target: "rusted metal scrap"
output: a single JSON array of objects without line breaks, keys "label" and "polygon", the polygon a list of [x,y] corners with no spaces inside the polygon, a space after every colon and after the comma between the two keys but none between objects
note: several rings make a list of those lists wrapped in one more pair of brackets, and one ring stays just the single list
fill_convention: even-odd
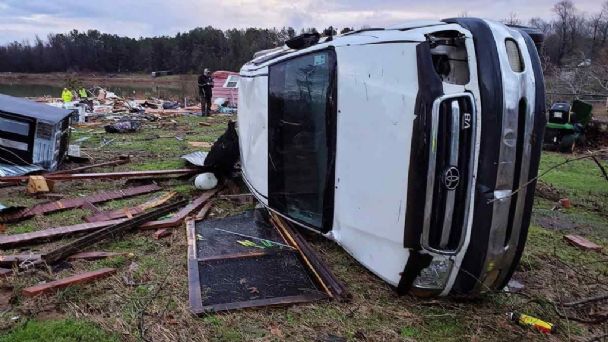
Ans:
[{"label": "rusted metal scrap", "polygon": [[47,253],[42,256],[42,260],[48,264],[52,264],[61,261],[78,252],[97,243],[107,239],[114,238],[138,227],[142,224],[153,220],[163,216],[186,204],[188,200],[180,200],[173,203],[162,206],[154,210],[135,217],[88,234],[69,243]]},{"label": "rusted metal scrap", "polygon": [[[98,173],[54,174],[45,175],[46,180],[61,181],[70,181],[92,179],[143,179],[163,177],[174,176],[183,176],[192,175],[198,173],[205,172],[206,168],[199,168],[197,169],[181,169],[163,170],[141,171],[130,171],[120,172]],[[18,184],[26,181],[30,178],[26,176],[17,176],[13,177],[0,177],[0,183],[7,183]]]},{"label": "rusted metal scrap", "polygon": [[135,196],[161,190],[161,187],[155,184],[148,185],[130,188],[123,190],[108,191],[79,198],[62,199],[54,202],[39,204],[19,212],[4,214],[0,214],[0,223],[10,223],[30,218],[36,215],[81,207],[87,203],[95,203],[104,202],[117,199]]}]

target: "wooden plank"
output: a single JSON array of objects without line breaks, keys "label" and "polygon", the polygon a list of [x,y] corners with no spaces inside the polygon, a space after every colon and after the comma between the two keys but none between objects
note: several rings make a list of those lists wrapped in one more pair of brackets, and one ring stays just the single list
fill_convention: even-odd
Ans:
[{"label": "wooden plank", "polygon": [[17,265],[23,262],[37,262],[41,260],[41,255],[39,254],[29,253],[31,254],[26,254],[4,255],[0,255],[0,266],[9,267]]},{"label": "wooden plank", "polygon": [[200,196],[189,204],[180,210],[174,215],[170,218],[165,220],[156,221],[152,221],[147,223],[140,226],[140,229],[147,230],[154,229],[169,228],[173,228],[181,225],[184,220],[193,212],[199,209],[212,197],[219,191],[219,187],[205,192]]},{"label": "wooden plank", "polygon": [[7,277],[11,275],[12,275],[13,272],[12,269],[0,268],[0,278]]},{"label": "wooden plank", "polygon": [[[204,172],[209,170],[209,168],[201,167],[196,169],[181,169],[163,170],[141,171],[112,172],[106,173],[58,174],[45,176],[46,180],[63,181],[68,181],[94,179],[137,179],[156,178],[166,176],[186,176]],[[28,176],[12,176],[10,177],[0,177],[0,183],[9,183],[18,184],[28,180]]]},{"label": "wooden plank", "polygon": [[213,201],[208,201],[200,210],[196,215],[195,218],[195,220],[199,221],[200,220],[204,220],[210,210],[213,205]]},{"label": "wooden plank", "polygon": [[84,218],[85,221],[90,222],[97,222],[113,220],[123,218],[131,218],[136,215],[144,212],[149,209],[159,206],[167,202],[177,194],[176,192],[170,192],[163,195],[154,198],[134,207],[129,208],[125,208],[107,211],[99,212],[93,215]]},{"label": "wooden plank", "polygon": [[48,203],[39,204],[20,212],[5,214],[7,215],[0,215],[0,222],[13,222],[26,219],[37,215],[66,210],[80,207],[87,204],[87,202],[93,204],[118,199],[131,197],[161,190],[162,188],[155,184],[129,188],[122,190],[106,191],[83,197],[77,197],[60,200]]},{"label": "wooden plank", "polygon": [[12,235],[0,235],[0,249],[6,249],[21,246],[35,244],[41,242],[51,241],[59,239],[66,236],[70,236],[93,231],[119,223],[124,221],[124,219],[110,221],[91,223],[84,223],[75,225],[60,227],[46,229],[29,233],[16,234]]},{"label": "wooden plank", "polygon": [[[18,265],[24,262],[37,262],[41,261],[41,254],[35,254],[0,255],[0,266],[6,266],[10,267]],[[76,261],[80,260],[91,261],[103,259],[118,256],[125,256],[130,253],[118,253],[110,252],[96,251],[94,252],[84,252],[78,253],[73,255],[68,258],[69,261]]]},{"label": "wooden plank", "polygon": [[305,238],[284,219],[278,215],[271,213],[271,223],[275,225],[282,234],[285,239],[291,241],[296,244],[300,253],[309,262],[305,264],[315,269],[314,272],[328,288],[332,292],[333,297],[341,301],[347,301],[351,299],[351,295],[342,282],[340,282],[327,265],[308,243]]},{"label": "wooden plank", "polygon": [[79,274],[46,283],[44,283],[29,287],[22,290],[22,295],[28,297],[32,297],[43,294],[54,292],[62,288],[90,282],[107,277],[115,273],[117,269],[111,268],[104,268],[99,270]]},{"label": "wooden plank", "polygon": [[73,241],[57,248],[43,255],[42,260],[48,264],[52,264],[62,260],[76,253],[97,243],[110,238],[114,238],[138,227],[142,224],[163,216],[173,211],[186,203],[186,200],[180,200],[176,202],[162,206],[154,210],[116,224],[88,234]]},{"label": "wooden plank", "polygon": [[159,229],[153,234],[154,238],[158,240],[162,238],[170,236],[172,234],[171,230],[167,229]]},{"label": "wooden plank", "polygon": [[567,242],[581,249],[586,250],[597,251],[601,251],[603,247],[581,236],[572,234],[573,235],[565,235],[564,238]]},{"label": "wooden plank", "polygon": [[267,306],[280,306],[311,302],[325,299],[329,299],[327,295],[321,292],[316,293],[304,294],[301,295],[261,299],[239,302],[216,304],[215,305],[203,306],[200,311],[192,311],[198,315],[208,313],[249,308]]},{"label": "wooden plank", "polygon": [[197,247],[195,227],[195,220],[187,219],[186,224],[187,250],[188,278],[189,304],[191,312],[198,314],[206,312],[203,310],[199,268],[197,257]]}]

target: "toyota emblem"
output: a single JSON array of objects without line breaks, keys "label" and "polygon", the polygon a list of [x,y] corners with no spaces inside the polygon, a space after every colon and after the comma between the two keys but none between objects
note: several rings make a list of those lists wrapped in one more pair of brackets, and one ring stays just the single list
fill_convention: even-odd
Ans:
[{"label": "toyota emblem", "polygon": [[443,174],[443,183],[446,189],[449,190],[454,190],[458,187],[460,179],[460,176],[459,171],[456,167],[452,166],[451,166],[445,170]]}]

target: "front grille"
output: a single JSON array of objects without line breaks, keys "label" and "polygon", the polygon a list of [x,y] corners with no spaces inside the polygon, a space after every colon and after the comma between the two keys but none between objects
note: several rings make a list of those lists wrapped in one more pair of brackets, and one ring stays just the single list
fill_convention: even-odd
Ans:
[{"label": "front grille", "polygon": [[443,96],[434,102],[430,130],[429,159],[424,217],[423,232],[421,239],[422,245],[425,249],[442,254],[451,254],[457,252],[464,239],[470,206],[471,190],[473,186],[474,148],[476,125],[476,116],[473,98],[467,94]]}]

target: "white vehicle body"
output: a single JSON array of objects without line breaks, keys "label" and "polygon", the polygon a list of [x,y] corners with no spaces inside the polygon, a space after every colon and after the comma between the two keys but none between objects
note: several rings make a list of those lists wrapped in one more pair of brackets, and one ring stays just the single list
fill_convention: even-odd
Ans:
[{"label": "white vehicle body", "polygon": [[[538,114],[536,82],[543,84],[532,67],[538,58],[525,33],[496,23],[471,18],[470,25],[482,26],[487,38],[489,32],[493,35],[502,89],[488,89],[487,82],[480,86],[480,42],[465,22],[417,22],[385,29],[362,31],[334,37],[299,50],[284,47],[262,54],[241,68],[238,122],[243,178],[257,199],[269,209],[301,226],[320,232],[338,243],[357,260],[385,281],[403,291],[440,295],[479,292],[482,282],[491,289],[506,281],[519,257],[515,251],[520,244],[502,244],[506,240],[518,240],[527,232],[526,194],[511,198],[512,190],[536,174],[536,167],[526,163],[535,151],[531,138]],[[478,169],[484,165],[480,160],[485,113],[482,98],[489,91],[500,92],[502,121],[497,127],[496,157],[500,160],[492,174],[496,181],[489,190],[493,201],[487,205],[493,212],[487,234],[479,249],[485,254],[473,285],[469,279],[463,279],[459,289],[454,289],[464,258],[476,258],[470,247],[475,242],[475,209],[483,205],[476,197],[489,192],[478,183]],[[521,65],[513,65],[506,50],[505,41],[516,42]],[[318,119],[304,117],[301,121],[290,121],[293,113],[310,109]],[[317,183],[307,194],[294,199],[290,197],[293,192],[306,192],[306,187]],[[325,112],[321,111],[320,91],[326,92],[327,103]],[[448,127],[450,142],[442,140],[442,128]],[[426,101],[432,92],[427,83],[440,92]],[[301,108],[302,96],[311,102]],[[444,146],[445,158],[436,156]],[[433,194],[440,207],[434,209]],[[501,272],[492,275],[493,267]],[[304,202],[313,204],[298,208]],[[273,155],[284,159],[273,160]]]}]

